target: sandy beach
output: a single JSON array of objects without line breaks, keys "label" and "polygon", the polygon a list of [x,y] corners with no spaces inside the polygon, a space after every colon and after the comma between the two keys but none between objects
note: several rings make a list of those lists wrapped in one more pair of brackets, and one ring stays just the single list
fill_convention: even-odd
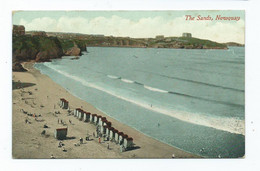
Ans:
[{"label": "sandy beach", "polygon": [[[168,145],[145,135],[130,127],[121,123],[99,111],[92,105],[72,95],[59,85],[54,82],[47,76],[42,74],[37,70],[33,68],[33,62],[24,63],[24,66],[29,72],[13,72],[13,82],[17,83],[13,88],[13,95],[12,136],[12,152],[13,158],[22,159],[50,158],[52,154],[56,158],[171,158],[173,153],[176,158],[195,158],[199,157]],[[60,98],[64,98],[69,101],[70,109],[81,108],[88,112],[97,114],[105,117],[111,122],[113,127],[127,134],[132,137],[136,148],[132,150],[124,152],[120,152],[119,145],[112,142],[104,141],[98,142],[98,138],[92,136],[90,137],[91,141],[85,141],[86,134],[92,135],[96,128],[93,124],[80,121],[72,115],[68,115],[68,111],[60,108],[58,104]],[[58,147],[59,142],[60,141],[54,138],[54,129],[65,127],[61,124],[57,120],[63,120],[68,128],[68,132],[67,139],[63,141],[65,151]],[[23,111],[41,116],[36,119],[32,116],[27,116]],[[81,137],[85,140],[80,146],[73,145],[78,142]],[[44,129],[46,131],[45,135],[40,135]],[[43,128],[45,123],[49,128]],[[110,149],[107,149],[108,142]],[[30,122],[26,123],[26,119]]]}]

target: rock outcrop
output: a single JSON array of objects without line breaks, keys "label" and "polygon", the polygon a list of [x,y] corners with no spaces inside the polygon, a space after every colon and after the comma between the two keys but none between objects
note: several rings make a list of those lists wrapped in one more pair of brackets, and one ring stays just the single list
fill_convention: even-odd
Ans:
[{"label": "rock outcrop", "polygon": [[77,45],[74,45],[74,47],[68,49],[63,53],[67,56],[77,56],[81,55],[81,52],[80,47],[79,49]]},{"label": "rock outcrop", "polygon": [[42,62],[49,61],[52,59],[56,58],[60,58],[65,55],[69,55],[76,56],[81,55],[81,49],[73,42],[69,44],[66,44],[66,49],[63,49],[62,44],[59,39],[55,37],[37,36],[18,35],[13,35],[13,71],[15,71],[22,70],[22,66],[19,65],[19,63],[26,61],[34,60],[38,62]]},{"label": "rock outcrop", "polygon": [[27,70],[23,68],[23,67],[19,62],[15,62],[14,64],[13,62],[12,69],[13,71],[18,72],[23,72],[27,71]]}]

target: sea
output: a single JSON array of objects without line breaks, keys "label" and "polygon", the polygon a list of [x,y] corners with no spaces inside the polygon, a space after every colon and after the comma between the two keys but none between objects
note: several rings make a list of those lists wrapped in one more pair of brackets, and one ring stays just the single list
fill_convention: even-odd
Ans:
[{"label": "sea", "polygon": [[244,47],[230,47],[226,50],[200,49],[178,49],[156,48],[134,48],[112,47],[87,47],[87,51],[77,60],[73,60],[71,56],[65,56],[61,59],[54,59],[50,62],[36,63],[34,67],[60,85],[72,94],[85,101],[91,104],[101,111],[113,118],[141,132],[146,135],[172,146],[199,156],[209,158],[236,158],[243,157],[245,153],[245,51]]}]

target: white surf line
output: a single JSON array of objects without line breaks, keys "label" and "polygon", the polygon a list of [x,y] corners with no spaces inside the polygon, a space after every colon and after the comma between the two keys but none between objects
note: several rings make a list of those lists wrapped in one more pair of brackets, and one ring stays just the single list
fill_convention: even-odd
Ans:
[{"label": "white surf line", "polygon": [[151,91],[159,92],[164,93],[168,93],[168,91],[156,88],[145,85],[144,84],[144,88],[145,88]]},{"label": "white surf line", "polygon": [[128,83],[134,83],[134,81],[126,79],[121,78],[122,81]]},{"label": "white surf line", "polygon": [[115,92],[112,92],[107,90],[100,86],[95,85],[77,77],[61,71],[51,67],[50,68],[65,76],[80,82],[82,84],[89,87],[99,90],[116,97],[123,100],[130,102],[136,105],[152,111],[170,116],[183,121],[186,122],[198,125],[214,128],[219,130],[226,131],[232,133],[245,135],[244,131],[245,129],[245,125],[244,121],[240,120],[236,120],[232,118],[213,118],[201,115],[200,114],[199,118],[197,114],[191,114],[187,112],[181,111],[169,110],[154,106],[152,107],[148,104],[143,102],[139,102],[136,100],[127,98],[119,95]]},{"label": "white surf line", "polygon": [[106,75],[110,78],[115,79],[119,79],[119,77],[112,75]]}]

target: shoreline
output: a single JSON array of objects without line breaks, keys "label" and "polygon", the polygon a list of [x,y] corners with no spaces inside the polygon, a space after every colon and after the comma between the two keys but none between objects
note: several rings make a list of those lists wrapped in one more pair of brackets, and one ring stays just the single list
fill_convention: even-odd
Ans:
[{"label": "shoreline", "polygon": [[[90,104],[74,96],[47,76],[40,73],[41,72],[33,67],[34,62],[25,62],[24,67],[29,71],[25,72],[13,72],[13,81],[17,82],[19,79],[21,83],[27,83],[28,87],[24,86],[24,90],[18,89],[13,89],[13,106],[12,135],[13,139],[12,144],[12,150],[13,158],[49,158],[52,154],[57,158],[172,158],[172,154],[174,154],[176,158],[201,158],[201,157],[184,151],[159,141],[138,131],[137,130],[119,122],[111,117],[100,111]],[[85,137],[87,132],[91,135],[95,130],[95,125],[80,121],[73,116],[68,116],[67,111],[58,107],[59,98],[64,98],[69,101],[69,105],[71,109],[77,108],[82,106],[82,109],[88,112],[97,114],[105,117],[111,122],[113,127],[133,137],[133,141],[137,148],[132,150],[121,153],[119,149],[119,146],[112,142],[103,142],[98,144],[98,138],[92,138],[92,141],[83,141],[86,143],[76,148],[73,144],[78,143],[80,137]],[[57,119],[61,119],[65,121],[68,126],[68,135],[69,139],[63,141],[66,152],[57,147],[59,141],[54,138],[54,129],[61,126],[57,123]],[[41,122],[37,121],[33,118],[22,113],[21,109],[32,113],[41,114]],[[44,130],[46,130],[47,137],[40,135],[45,123],[50,127]],[[25,124],[24,120],[28,118],[32,124]],[[55,111],[59,111],[61,114],[55,115]],[[72,124],[68,124],[68,120],[72,120]],[[107,143],[109,143],[110,150],[107,149]]]}]

